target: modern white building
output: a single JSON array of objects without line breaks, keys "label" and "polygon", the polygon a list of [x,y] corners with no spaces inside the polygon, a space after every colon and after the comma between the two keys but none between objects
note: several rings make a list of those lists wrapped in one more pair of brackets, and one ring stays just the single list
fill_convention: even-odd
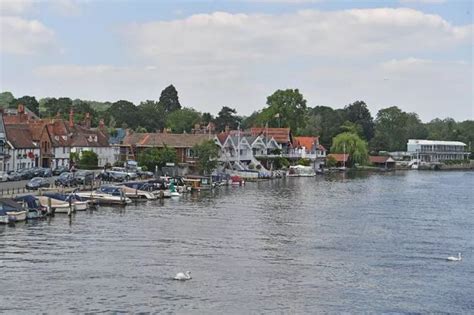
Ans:
[{"label": "modern white building", "polygon": [[407,151],[412,157],[412,159],[416,159],[422,162],[440,162],[448,160],[462,160],[468,158],[469,154],[466,150],[467,145],[465,143],[457,141],[447,141],[429,140],[409,139],[407,145]]}]

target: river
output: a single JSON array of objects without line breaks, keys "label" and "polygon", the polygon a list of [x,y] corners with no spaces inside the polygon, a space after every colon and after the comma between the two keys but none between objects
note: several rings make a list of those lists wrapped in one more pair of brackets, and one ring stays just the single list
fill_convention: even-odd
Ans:
[{"label": "river", "polygon": [[[339,175],[311,178],[289,178],[248,184],[244,187],[222,187],[212,192],[186,195],[177,200],[152,201],[121,208],[102,207],[98,210],[78,213],[71,218],[59,214],[47,220],[0,227],[0,310],[7,313],[163,312],[182,313],[308,313],[331,312],[474,312],[474,172],[435,172],[411,171],[384,174],[358,175]],[[171,280],[177,272],[191,270],[193,279],[185,282]],[[463,261],[450,263],[445,259],[462,251]]]}]

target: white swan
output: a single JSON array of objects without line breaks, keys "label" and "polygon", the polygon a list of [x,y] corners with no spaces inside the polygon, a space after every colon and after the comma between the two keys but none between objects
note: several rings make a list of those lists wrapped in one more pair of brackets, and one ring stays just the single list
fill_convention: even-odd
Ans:
[{"label": "white swan", "polygon": [[446,259],[449,261],[460,261],[462,260],[461,253],[460,254],[459,252],[457,257],[451,256]]},{"label": "white swan", "polygon": [[177,273],[175,277],[174,276],[174,280],[179,280],[183,281],[192,279],[191,277],[191,273],[190,271],[186,271],[186,273],[181,272]]}]

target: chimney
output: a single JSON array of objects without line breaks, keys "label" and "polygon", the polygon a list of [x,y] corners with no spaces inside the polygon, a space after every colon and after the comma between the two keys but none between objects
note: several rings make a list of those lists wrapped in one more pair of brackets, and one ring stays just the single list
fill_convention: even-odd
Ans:
[{"label": "chimney", "polygon": [[225,133],[229,133],[230,128],[229,127],[227,124],[225,127]]},{"label": "chimney", "polygon": [[25,112],[25,108],[23,104],[19,104],[17,110],[17,114],[19,117],[19,121],[21,122],[25,122],[27,119]]},{"label": "chimney", "polygon": [[88,111],[85,115],[85,127],[89,129],[91,128],[91,119],[90,114]]},{"label": "chimney", "polygon": [[69,115],[69,127],[72,127],[70,128],[74,127],[74,112],[72,107],[71,107]]},{"label": "chimney", "polygon": [[100,130],[104,130],[105,128],[105,124],[103,119],[100,119],[99,124],[99,126],[98,126]]}]

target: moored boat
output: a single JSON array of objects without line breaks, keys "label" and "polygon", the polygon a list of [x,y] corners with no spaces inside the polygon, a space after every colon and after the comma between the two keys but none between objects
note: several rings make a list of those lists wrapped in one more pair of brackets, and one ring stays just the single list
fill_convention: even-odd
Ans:
[{"label": "moored boat", "polygon": [[121,189],[121,187],[115,186],[101,186],[98,190],[94,191],[78,192],[77,195],[81,197],[89,200],[93,200],[100,205],[125,205],[131,203],[131,199],[126,196]]},{"label": "moored boat", "polygon": [[25,196],[21,196],[14,198],[14,201],[18,203],[23,205],[23,208],[27,210],[27,220],[34,219],[39,219],[45,217],[47,213],[47,209],[41,205],[38,199],[33,195],[23,195]]},{"label": "moored boat", "polygon": [[311,177],[316,176],[316,172],[314,170],[311,166],[296,165],[294,166],[290,166],[287,176],[292,177]]},{"label": "moored boat", "polygon": [[75,211],[74,205],[64,201],[56,199],[46,196],[38,196],[38,199],[41,205],[46,208],[49,209],[49,212],[53,212],[50,210],[54,210],[55,213],[68,213],[68,214]]},{"label": "moored boat", "polygon": [[73,206],[75,211],[84,211],[88,209],[89,208],[88,201],[82,199],[81,197],[74,193],[67,194],[57,193],[45,193],[44,196],[52,198],[61,201],[65,202],[69,204],[70,201]]},{"label": "moored boat", "polygon": [[22,221],[25,221],[27,212],[22,205],[18,203],[11,199],[0,199],[0,223],[10,223]]}]

